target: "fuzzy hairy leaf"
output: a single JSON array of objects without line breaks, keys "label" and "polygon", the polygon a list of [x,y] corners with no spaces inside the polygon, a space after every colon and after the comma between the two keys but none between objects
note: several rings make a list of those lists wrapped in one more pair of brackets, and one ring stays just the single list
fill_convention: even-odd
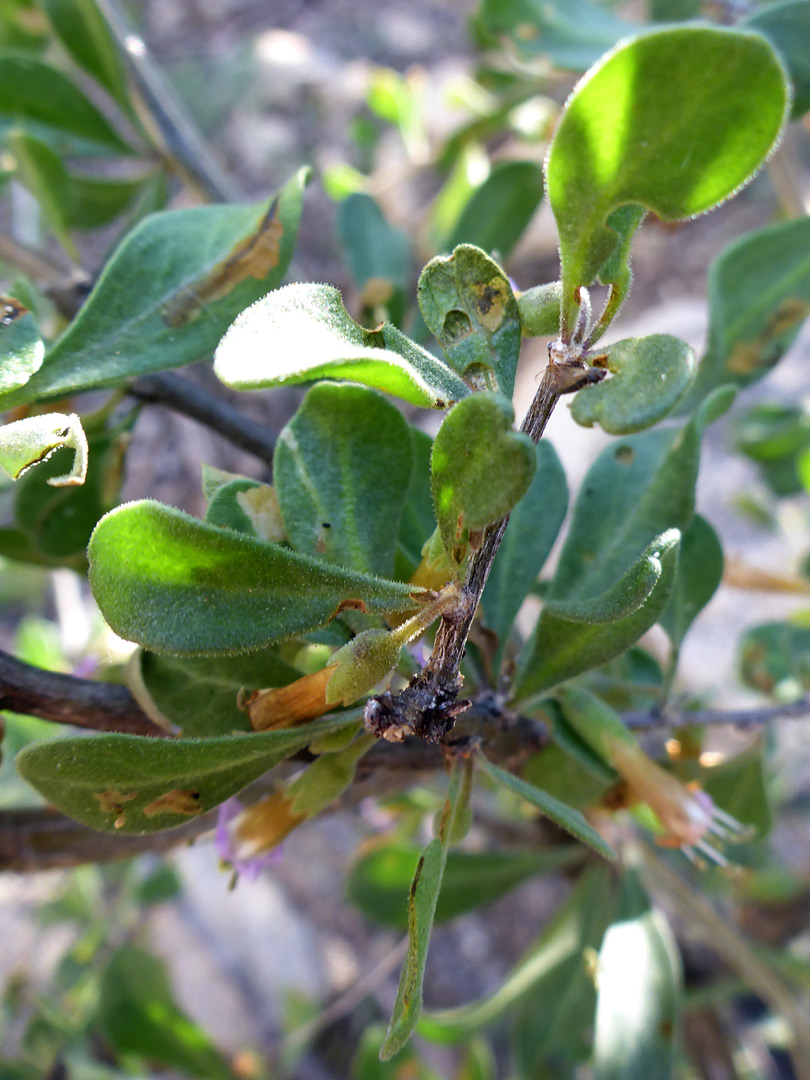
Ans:
[{"label": "fuzzy hairy leaf", "polygon": [[48,352],[40,369],[21,389],[0,399],[0,408],[41,398],[108,386],[132,376],[187,364],[210,356],[223,333],[239,311],[282,280],[295,244],[306,172],[302,171],[281,190],[277,200],[248,207],[225,205],[167,211],[150,215],[128,234],[111,257],[76,319]]},{"label": "fuzzy hairy leaf", "polygon": [[292,284],[268,294],[240,314],[216,350],[215,370],[222,383],[242,391],[327,378],[346,380],[377,388],[421,407],[444,408],[470,393],[462,379],[446,364],[415,343],[389,322],[370,332],[359,325],[347,314],[339,291],[331,285]]},{"label": "fuzzy hairy leaf", "polygon": [[459,375],[479,382],[511,399],[521,340],[521,326],[517,303],[508,279],[499,266],[483,251],[468,244],[461,244],[448,256],[436,257],[427,264],[420,275],[418,286],[419,305],[426,324],[439,342],[449,362]]},{"label": "fuzzy hairy leaf", "polygon": [[374,613],[412,609],[421,589],[334,567],[279,546],[206,524],[182,512],[149,500],[122,506],[103,517],[92,536],[89,549],[91,589],[105,617],[116,633],[153,651],[186,656],[249,651],[326,625],[345,603]]},{"label": "fuzzy hairy leaf", "polygon": [[657,537],[617,583],[604,593],[588,600],[548,601],[522,655],[514,687],[514,697],[524,703],[563,681],[613,659],[636,642],[660,617],[670,597],[677,566],[680,532],[675,528]]},{"label": "fuzzy hairy leaf", "polygon": [[567,103],[550,148],[546,171],[548,195],[559,231],[563,284],[563,327],[572,331],[577,309],[577,290],[600,276],[603,283],[618,280],[617,271],[599,275],[620,241],[606,221],[619,207],[642,206],[668,221],[692,217],[724,201],[752,176],[772,149],[785,121],[789,98],[784,69],[769,43],[758,34],[709,26],[692,26],[650,31],[614,49],[579,83]]},{"label": "fuzzy hairy leaf", "polygon": [[14,298],[0,295],[0,396],[24,385],[39,368],[44,357],[45,349],[36,319],[32,313]]},{"label": "fuzzy hairy leaf", "polygon": [[62,738],[30,745],[15,759],[19,773],[53,805],[69,816],[97,830],[139,834],[164,830],[183,823],[227,800],[268,770],[321,736],[357,723],[355,714],[346,714],[293,729],[195,739],[163,739],[117,734]]},{"label": "fuzzy hairy leaf", "polygon": [[606,347],[606,367],[613,377],[578,391],[570,412],[577,423],[588,427],[597,422],[605,432],[616,435],[630,434],[650,427],[670,412],[685,393],[693,377],[696,364],[694,352],[686,343],[670,335],[658,334],[636,339],[626,339]]},{"label": "fuzzy hairy leaf", "polygon": [[446,417],[434,441],[431,462],[431,485],[435,512],[446,553],[457,565],[463,565],[470,534],[505,516],[528,491],[536,467],[535,447],[528,435],[513,431],[514,410],[503,396],[487,391],[481,391],[460,402]]},{"label": "fuzzy hairy leaf", "polygon": [[322,383],[312,388],[278,438],[274,458],[274,483],[287,536],[296,551],[322,558],[325,562],[379,575],[392,575],[400,520],[412,469],[411,434],[399,410],[375,391],[359,386]]}]

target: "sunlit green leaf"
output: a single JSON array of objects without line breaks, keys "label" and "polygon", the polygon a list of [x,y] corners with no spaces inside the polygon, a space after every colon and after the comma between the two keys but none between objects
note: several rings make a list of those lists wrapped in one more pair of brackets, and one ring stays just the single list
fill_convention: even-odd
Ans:
[{"label": "sunlit green leaf", "polygon": [[66,448],[73,452],[73,465],[66,474],[50,476],[48,483],[54,486],[76,485],[84,482],[87,473],[88,453],[88,443],[80,419],[76,414],[48,413],[25,418],[0,427],[0,466],[12,479],[17,479],[29,469],[46,460],[59,449]]},{"label": "sunlit green leaf", "polygon": [[608,927],[600,950],[597,972],[598,993],[594,1037],[594,1080],[671,1080],[675,1035],[682,978],[680,960],[674,937],[662,913],[652,909],[635,872],[631,871],[624,877],[617,921]]},{"label": "sunlit green leaf", "polygon": [[[605,223],[612,212],[626,205],[639,205],[670,221],[692,217],[722,202],[751,177],[771,150],[783,126],[788,103],[788,90],[781,62],[761,35],[705,25],[651,31],[617,48],[582,80],[568,101],[549,151],[546,173],[548,195],[559,231],[563,282],[563,329],[572,333],[577,309],[577,289],[594,281],[617,246],[617,234]],[[603,281],[616,280],[616,273],[601,276]]]},{"label": "sunlit green leaf", "polygon": [[106,1041],[118,1054],[139,1056],[151,1063],[177,1070],[193,1077],[207,1076],[212,1080],[230,1080],[233,1074],[226,1061],[217,1049],[204,1029],[190,1019],[180,1008],[173,996],[166,967],[158,958],[140,948],[125,946],[116,949],[108,959],[101,978],[96,1019]]},{"label": "sunlit green leaf", "polygon": [[431,482],[434,506],[443,544],[448,555],[458,565],[463,565],[470,534],[505,516],[527,491],[536,467],[535,447],[528,435],[513,431],[514,412],[510,403],[500,395],[483,390],[458,404],[446,417],[434,441],[431,462]]},{"label": "sunlit green leaf", "polygon": [[341,379],[370,385],[418,406],[443,408],[469,394],[467,386],[449,366],[413,342],[390,323],[369,332],[350,319],[338,290],[330,285],[294,284],[272,292],[243,312],[229,330],[216,350],[215,371],[224,384],[243,390],[306,382],[321,378]]},{"label": "sunlit green leaf", "polygon": [[17,300],[8,296],[0,296],[0,395],[23,386],[41,365],[45,350],[35,316]]},{"label": "sunlit green leaf", "polygon": [[420,589],[332,566],[279,546],[205,524],[181,512],[154,502],[145,501],[124,505],[100,520],[89,547],[91,588],[103,614],[117,633],[154,651],[193,655],[245,652],[326,625],[345,601],[374,613],[412,608]]}]

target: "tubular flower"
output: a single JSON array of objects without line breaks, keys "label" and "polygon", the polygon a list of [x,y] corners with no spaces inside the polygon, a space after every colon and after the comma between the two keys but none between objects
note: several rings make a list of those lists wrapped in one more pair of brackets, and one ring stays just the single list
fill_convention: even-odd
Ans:
[{"label": "tubular flower", "polygon": [[700,855],[720,866],[729,866],[728,860],[711,842],[728,843],[745,839],[752,831],[714,804],[711,798],[696,785],[684,783],[651,760],[638,746],[608,735],[605,740],[611,762],[626,782],[632,795],[652,809],[665,831],[656,841],[663,846],[680,848],[692,862],[700,862]]},{"label": "tubular flower", "polygon": [[247,881],[255,881],[262,869],[279,861],[281,857],[280,845],[285,836],[297,826],[306,816],[291,813],[290,802],[282,791],[273,793],[251,807],[246,807],[235,797],[220,805],[214,840],[215,848],[221,860]]}]

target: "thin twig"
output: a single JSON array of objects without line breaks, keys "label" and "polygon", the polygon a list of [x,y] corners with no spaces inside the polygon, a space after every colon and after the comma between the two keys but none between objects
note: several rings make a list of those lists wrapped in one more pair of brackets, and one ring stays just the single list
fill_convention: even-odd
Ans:
[{"label": "thin twig", "polygon": [[127,392],[140,400],[162,405],[190,418],[215,431],[234,445],[246,451],[267,464],[273,464],[274,439],[262,425],[246,417],[238,410],[182,377],[172,373],[157,373],[138,377],[128,387]]},{"label": "thin twig", "polygon": [[629,728],[649,728],[657,726],[675,728],[694,725],[717,726],[727,725],[742,728],[764,727],[775,721],[789,719],[802,719],[810,716],[810,698],[804,697],[799,701],[749,709],[724,710],[720,709],[703,709],[676,711],[672,709],[630,712],[623,715],[624,721]]},{"label": "thin twig", "polygon": [[96,0],[123,57],[126,61],[140,97],[155,125],[171,160],[175,163],[191,185],[206,199],[214,201],[237,201],[240,193],[217,161],[172,87],[155,62],[147,45],[132,29],[116,0]]},{"label": "thin twig", "polygon": [[57,722],[104,732],[117,732],[155,737],[165,737],[167,733],[146,717],[127,688],[118,684],[99,682],[61,673],[50,672],[23,662],[0,650],[0,711],[6,710]]}]

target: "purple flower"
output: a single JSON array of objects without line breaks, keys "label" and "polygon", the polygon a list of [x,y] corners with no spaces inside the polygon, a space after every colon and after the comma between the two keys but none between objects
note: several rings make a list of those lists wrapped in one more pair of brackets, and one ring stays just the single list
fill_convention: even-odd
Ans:
[{"label": "purple flower", "polygon": [[239,820],[246,813],[245,808],[238,798],[232,797],[221,804],[219,808],[214,840],[215,849],[220,859],[248,882],[254,882],[264,868],[276,864],[281,860],[282,850],[280,844],[264,852],[251,852],[249,848],[239,837]]}]

